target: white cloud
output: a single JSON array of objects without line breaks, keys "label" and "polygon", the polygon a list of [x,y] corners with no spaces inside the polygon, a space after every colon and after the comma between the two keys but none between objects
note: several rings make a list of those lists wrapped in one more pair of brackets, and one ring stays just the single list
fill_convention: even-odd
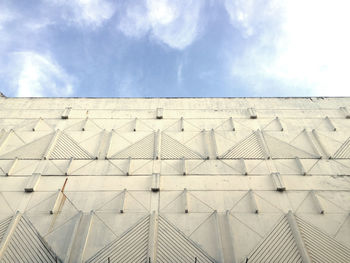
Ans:
[{"label": "white cloud", "polygon": [[200,17],[200,12],[204,2],[201,0],[176,0],[172,1],[166,0],[146,0],[126,6],[126,11],[120,14],[121,18],[120,21],[119,28],[125,35],[135,37],[141,37],[150,32],[151,37],[157,41],[164,43],[174,49],[184,49],[194,41],[198,35],[200,31],[199,21]]},{"label": "white cloud", "polygon": [[1,8],[0,15],[0,31],[3,30],[6,24],[7,23],[13,20],[15,15],[9,10],[4,6],[1,6],[0,4],[0,10]]},{"label": "white cloud", "polygon": [[148,12],[147,7],[144,2],[141,1],[136,4],[131,5],[126,7],[125,14],[120,14],[120,22],[118,26],[119,31],[120,30],[126,35],[130,37],[137,37],[137,38],[145,35],[149,30],[151,26],[150,23],[147,13]]},{"label": "white cloud", "polygon": [[232,75],[247,79],[254,83],[261,83],[256,86],[258,92],[268,91],[267,85],[260,85],[266,81],[278,81],[282,87],[296,87],[309,94],[329,96],[342,95],[350,95],[350,80],[348,70],[350,66],[350,37],[348,33],[350,2],[346,0],[330,0],[324,1],[310,0],[306,1],[296,0],[286,0],[277,5],[274,1],[266,2],[264,7],[259,6],[259,2],[246,4],[246,1],[235,1],[237,8],[242,14],[232,21],[232,11],[226,1],[226,8],[230,14],[231,20],[235,27],[240,29],[244,37],[254,36],[257,40],[253,44],[249,45],[241,57],[232,61]]},{"label": "white cloud", "polygon": [[74,89],[75,79],[67,73],[53,60],[49,56],[45,56],[32,52],[17,52],[11,54],[8,69],[4,72],[6,75],[10,82],[9,84],[14,91],[16,96],[27,96],[37,97],[44,96],[69,96],[73,94]]},{"label": "white cloud", "polygon": [[104,0],[56,0],[52,2],[57,6],[63,7],[64,18],[68,21],[73,22],[71,23],[76,23],[82,26],[87,26],[98,27],[102,25],[106,21],[110,19],[113,15],[115,11],[115,5],[112,1]]}]

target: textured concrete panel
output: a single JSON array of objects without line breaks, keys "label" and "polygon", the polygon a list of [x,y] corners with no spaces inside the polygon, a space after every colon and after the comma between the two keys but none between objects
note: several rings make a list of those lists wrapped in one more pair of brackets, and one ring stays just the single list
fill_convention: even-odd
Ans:
[{"label": "textured concrete panel", "polygon": [[350,262],[350,120],[348,116],[350,98],[100,98],[0,98],[0,262],[132,262],[295,262]]}]

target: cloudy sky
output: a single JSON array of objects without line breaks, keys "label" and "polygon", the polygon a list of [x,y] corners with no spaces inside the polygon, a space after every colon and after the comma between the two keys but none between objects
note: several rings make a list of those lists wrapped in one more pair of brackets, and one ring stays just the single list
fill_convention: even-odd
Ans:
[{"label": "cloudy sky", "polygon": [[89,96],[98,97],[121,96],[125,97],[155,96],[300,96],[333,96],[350,95],[350,0],[150,0],[0,0],[0,90],[7,96]]}]

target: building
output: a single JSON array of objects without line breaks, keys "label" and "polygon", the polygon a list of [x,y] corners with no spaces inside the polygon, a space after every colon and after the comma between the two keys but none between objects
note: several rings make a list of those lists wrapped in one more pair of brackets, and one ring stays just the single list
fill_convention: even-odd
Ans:
[{"label": "building", "polygon": [[148,98],[130,99],[108,98],[8,98],[0,97],[0,262],[236,262],[350,262],[350,98]]}]

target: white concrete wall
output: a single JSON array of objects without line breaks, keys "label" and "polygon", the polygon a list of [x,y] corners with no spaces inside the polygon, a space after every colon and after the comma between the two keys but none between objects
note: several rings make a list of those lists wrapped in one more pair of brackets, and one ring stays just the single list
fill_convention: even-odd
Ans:
[{"label": "white concrete wall", "polygon": [[[0,221],[12,215],[18,210],[25,215],[53,249],[60,259],[72,262],[87,260],[112,241],[116,239],[143,217],[154,211],[168,220],[214,259],[219,262],[242,262],[265,237],[289,210],[344,245],[350,247],[350,152],[349,133],[350,121],[341,107],[350,107],[350,98],[231,98],[146,99],[30,98],[0,98]],[[153,176],[156,172],[160,174],[160,192],[151,192]],[[279,173],[284,192],[277,191],[273,173]],[[163,108],[163,119],[156,119],[156,108]],[[248,108],[254,108],[258,118],[250,119]],[[60,118],[66,107],[71,107],[67,119]],[[228,210],[229,225],[222,223]],[[61,198],[57,189],[61,189],[68,178]],[[28,193],[23,190],[29,185],[35,191]],[[33,174],[42,174],[37,181],[33,181]],[[57,201],[59,205],[56,212],[50,214]],[[91,225],[88,216],[93,209]],[[320,204],[324,212],[320,213]],[[76,236],[72,236],[76,227]],[[254,213],[257,206],[259,213]],[[154,158],[158,153],[159,159]]]}]

